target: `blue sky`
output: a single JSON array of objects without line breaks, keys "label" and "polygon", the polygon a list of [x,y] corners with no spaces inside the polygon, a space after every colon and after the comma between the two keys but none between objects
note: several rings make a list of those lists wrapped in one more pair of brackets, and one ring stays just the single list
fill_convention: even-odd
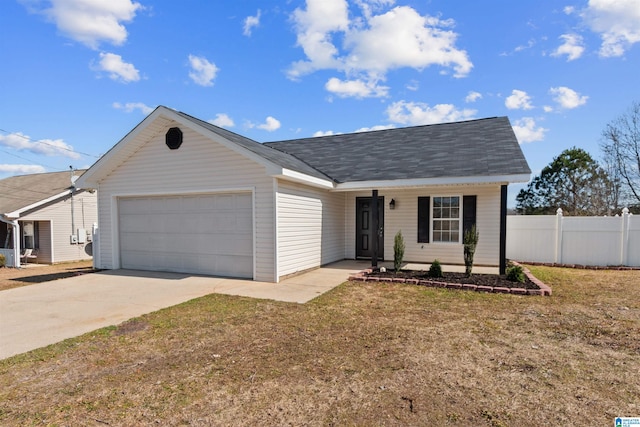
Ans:
[{"label": "blue sky", "polygon": [[[157,105],[165,105],[226,128],[259,142],[508,115],[534,174],[565,149],[576,145],[600,158],[599,141],[603,128],[640,98],[640,0],[523,0],[467,1],[319,0],[270,2],[248,0],[229,2],[182,0],[5,0],[0,7],[0,176],[87,167],[119,141]],[[521,186],[510,186],[510,204]]]}]

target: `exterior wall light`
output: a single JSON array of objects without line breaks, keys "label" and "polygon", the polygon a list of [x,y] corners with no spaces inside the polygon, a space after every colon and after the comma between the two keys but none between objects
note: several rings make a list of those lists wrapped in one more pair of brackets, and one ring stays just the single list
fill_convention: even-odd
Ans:
[{"label": "exterior wall light", "polygon": [[389,202],[389,206],[390,210],[394,210],[396,206],[396,204],[395,199],[391,199],[390,204]]}]

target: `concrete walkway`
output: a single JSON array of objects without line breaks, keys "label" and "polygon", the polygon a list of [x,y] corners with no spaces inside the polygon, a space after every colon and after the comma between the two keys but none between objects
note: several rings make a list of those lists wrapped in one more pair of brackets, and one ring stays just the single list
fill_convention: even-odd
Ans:
[{"label": "concrete walkway", "polygon": [[296,303],[304,303],[332,289],[347,280],[348,276],[367,267],[367,262],[341,261],[277,283],[272,283],[182,274],[124,270],[106,271],[6,290],[0,292],[0,359],[2,359],[48,345],[107,326],[119,324],[132,318],[212,293],[234,295]]}]

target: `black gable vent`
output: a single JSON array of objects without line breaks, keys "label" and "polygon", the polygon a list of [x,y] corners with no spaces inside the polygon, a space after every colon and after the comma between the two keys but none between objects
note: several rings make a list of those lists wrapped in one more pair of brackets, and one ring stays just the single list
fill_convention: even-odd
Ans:
[{"label": "black gable vent", "polygon": [[177,149],[181,146],[183,138],[182,132],[178,127],[173,127],[168,130],[165,137],[166,144],[169,148],[173,150]]}]

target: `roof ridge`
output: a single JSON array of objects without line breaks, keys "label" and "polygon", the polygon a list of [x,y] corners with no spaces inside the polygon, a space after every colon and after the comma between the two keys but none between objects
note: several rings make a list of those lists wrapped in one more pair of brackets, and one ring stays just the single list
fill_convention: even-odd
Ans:
[{"label": "roof ridge", "polygon": [[378,129],[356,132],[348,132],[329,135],[313,136],[275,141],[264,142],[263,145],[271,146],[284,142],[290,142],[306,140],[317,140],[330,139],[338,136],[358,134],[367,134],[397,131],[411,129],[433,127],[447,125],[452,125],[483,121],[488,120],[493,120],[503,118],[508,118],[508,116],[494,116],[488,117],[448,122],[435,123],[391,128],[383,129]]}]

